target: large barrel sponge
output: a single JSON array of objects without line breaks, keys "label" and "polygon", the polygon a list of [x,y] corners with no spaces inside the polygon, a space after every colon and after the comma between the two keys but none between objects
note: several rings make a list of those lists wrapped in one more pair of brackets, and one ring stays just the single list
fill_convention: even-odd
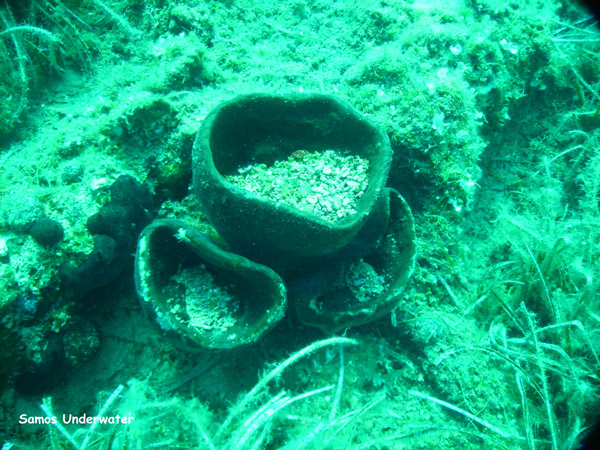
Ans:
[{"label": "large barrel sponge", "polygon": [[[387,208],[378,208],[375,214],[387,216],[387,228],[373,252],[361,258],[340,259],[337,266],[331,264],[320,268],[316,268],[312,277],[296,280],[292,283],[290,299],[294,304],[298,318],[304,324],[320,328],[326,332],[334,333],[349,327],[365,324],[386,314],[396,307],[414,270],[416,258],[414,220],[408,205],[398,192],[387,187],[382,200],[387,204]],[[325,277],[329,277],[328,291],[319,292],[309,289],[316,281]]]},{"label": "large barrel sponge", "polygon": [[200,232],[183,221],[174,219],[158,219],[145,228],[141,235],[137,246],[135,272],[136,288],[143,308],[175,342],[190,350],[200,347],[209,348],[229,348],[254,342],[277,323],[283,317],[286,307],[286,290],[283,280],[269,268],[219,248]]},{"label": "large barrel sponge", "polygon": [[[252,94],[238,97],[219,106],[207,116],[197,136],[193,150],[194,189],[207,215],[219,233],[234,251],[283,273],[316,258],[327,257],[350,243],[366,222],[372,208],[385,186],[391,162],[391,148],[387,135],[344,102],[331,96],[316,94],[300,94],[281,96],[261,94]],[[311,151],[337,150],[369,160],[368,187],[357,202],[356,212],[335,222],[330,222],[313,214],[283,203],[260,197],[227,181],[225,176],[238,174],[238,170],[252,164],[272,165],[276,161],[286,159],[299,149]]]}]

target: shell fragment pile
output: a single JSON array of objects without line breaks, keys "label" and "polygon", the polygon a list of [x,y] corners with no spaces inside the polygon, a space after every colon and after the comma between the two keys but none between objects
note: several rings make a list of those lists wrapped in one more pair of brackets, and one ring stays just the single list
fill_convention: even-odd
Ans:
[{"label": "shell fragment pile", "polygon": [[270,168],[264,164],[255,164],[238,169],[238,174],[226,177],[229,182],[265,198],[290,205],[304,211],[312,213],[325,220],[334,222],[355,213],[357,201],[367,189],[369,161],[356,155],[345,155],[335,150],[313,151],[297,150],[288,159],[276,161]]}]

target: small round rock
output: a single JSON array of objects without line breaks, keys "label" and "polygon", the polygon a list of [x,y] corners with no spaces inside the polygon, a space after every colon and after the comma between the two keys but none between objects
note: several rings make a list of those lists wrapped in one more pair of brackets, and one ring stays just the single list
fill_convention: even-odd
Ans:
[{"label": "small round rock", "polygon": [[61,224],[53,219],[43,218],[38,220],[29,231],[29,234],[41,245],[45,247],[49,247],[53,246],[59,242],[64,238],[64,230]]},{"label": "small round rock", "polygon": [[62,168],[61,178],[64,184],[72,184],[81,181],[84,174],[85,170],[84,164],[79,161],[70,161]]}]

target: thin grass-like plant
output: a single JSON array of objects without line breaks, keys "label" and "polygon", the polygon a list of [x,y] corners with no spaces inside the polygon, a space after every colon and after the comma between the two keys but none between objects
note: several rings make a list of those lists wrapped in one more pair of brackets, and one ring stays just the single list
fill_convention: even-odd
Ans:
[{"label": "thin grass-like plant", "polygon": [[[80,444],[78,443],[74,435],[68,432],[68,431],[58,420],[54,422],[50,422],[50,425],[56,429],[76,450],[85,450],[89,447],[90,441],[96,430],[99,423],[98,421],[94,421],[85,431],[84,437]],[[99,418],[105,416],[121,394],[124,388],[124,385],[119,385],[107,399],[101,408],[98,414]],[[47,417],[51,418],[55,416],[52,407],[52,402],[50,397],[46,397],[43,401],[40,407]]]},{"label": "thin grass-like plant", "polygon": [[247,411],[249,406],[259,397],[264,393],[269,382],[278,377],[288,368],[301,359],[306,357],[323,348],[338,345],[344,346],[349,345],[354,345],[358,342],[354,340],[342,337],[334,337],[327,339],[318,341],[293,354],[265,375],[259,381],[231,410],[216,434],[216,440],[222,440],[227,435],[231,433],[232,429],[237,429],[236,424],[240,423],[240,419]]},{"label": "thin grass-like plant", "polygon": [[[192,414],[187,410],[189,404],[175,397],[169,399],[153,401],[145,392],[149,388],[145,382],[135,382],[128,388],[139,414],[143,412],[146,420],[159,424],[161,419],[175,413],[184,415],[196,430],[197,446],[211,450],[259,450],[270,436],[276,419],[286,419],[282,412],[294,404],[324,393],[334,391],[333,401],[327,419],[318,421],[299,439],[294,439],[286,449],[311,448],[311,443],[316,440],[326,441],[329,436],[333,437],[352,421],[370,408],[366,407],[338,417],[343,391],[344,366],[343,347],[357,344],[355,340],[342,337],[334,337],[316,342],[294,353],[260,378],[254,387],[235,405],[231,408],[224,423],[216,430],[207,429],[200,416]],[[314,389],[292,396],[285,390],[281,390],[275,395],[268,394],[268,384],[301,359],[311,356],[318,350],[339,345],[340,365],[337,383]],[[97,420],[89,428],[81,428],[72,433],[59,421],[48,425],[53,449],[73,448],[77,450],[87,450],[110,441],[112,449],[127,448],[132,437],[135,442],[135,431],[132,436],[126,427],[112,430],[112,434],[99,435]],[[101,417],[107,415],[123,395],[125,388],[120,384],[102,405],[97,415]],[[144,448],[164,448],[177,444],[167,435],[166,439],[149,444]],[[45,398],[40,407],[49,418],[55,415],[51,398]]]}]

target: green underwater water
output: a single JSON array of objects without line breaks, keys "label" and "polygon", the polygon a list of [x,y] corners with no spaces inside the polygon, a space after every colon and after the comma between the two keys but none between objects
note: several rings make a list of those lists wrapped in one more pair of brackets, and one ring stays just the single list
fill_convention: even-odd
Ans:
[{"label": "green underwater water", "polygon": [[[600,414],[600,390],[600,33],[592,15],[573,1],[286,0],[279,2],[240,0],[33,0],[0,2],[0,445],[2,449],[140,449],[145,448],[254,449],[357,449],[443,448],[574,449]],[[327,94],[346,102],[388,135],[393,155],[386,186],[395,189],[411,208],[416,236],[416,265],[394,308],[365,324],[330,331],[302,324],[291,300],[283,317],[254,343],[221,350],[182,345],[162,330],[136,295],[133,258],[139,233],[153,219],[183,219],[220,247],[229,246],[212,226],[192,188],[193,142],[207,115],[224,102],[252,92],[272,95]],[[371,260],[356,259],[341,280],[369,300],[389,286]],[[223,323],[221,316],[244,306],[229,300],[203,317],[203,292],[219,292],[211,274],[199,288],[188,270],[185,281],[197,292],[196,315]],[[128,423],[62,423],[68,417],[135,417]],[[344,201],[319,192],[305,201],[334,207]],[[340,281],[332,271],[310,280],[322,288]],[[294,295],[313,293],[308,281],[296,285]],[[228,297],[243,296],[227,283],[220,290]],[[289,156],[297,163],[306,149]],[[40,423],[55,415],[58,424]]]}]

